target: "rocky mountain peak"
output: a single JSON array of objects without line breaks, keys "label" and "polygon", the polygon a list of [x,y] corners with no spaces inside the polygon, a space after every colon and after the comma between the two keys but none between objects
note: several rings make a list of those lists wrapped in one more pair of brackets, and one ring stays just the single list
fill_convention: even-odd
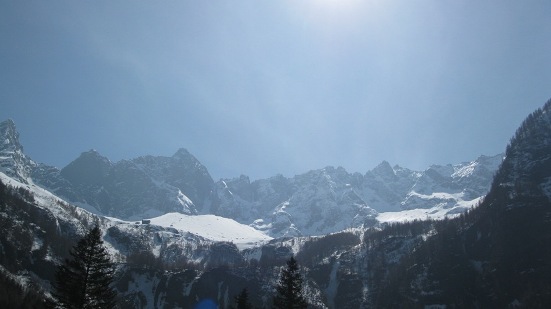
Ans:
[{"label": "rocky mountain peak", "polygon": [[18,180],[24,183],[29,183],[31,171],[34,164],[23,152],[23,148],[19,141],[19,133],[16,128],[15,123],[10,119],[9,119],[0,123],[0,171],[4,172],[5,174]]},{"label": "rocky mountain peak", "polygon": [[182,166],[185,166],[188,171],[194,170],[194,174],[195,173],[210,177],[207,168],[193,155],[185,148],[180,148],[172,157],[178,164],[182,164]]},{"label": "rocky mountain peak", "polygon": [[66,179],[75,184],[82,185],[99,185],[103,180],[109,171],[112,164],[107,158],[101,155],[98,151],[91,149],[91,150],[84,152],[76,159],[70,163],[64,168],[61,171],[61,175]]},{"label": "rocky mountain peak", "polygon": [[[377,307],[407,307],[414,297],[416,304],[434,304],[436,299],[451,306],[490,307],[549,307],[551,299],[542,297],[549,286],[551,252],[542,247],[551,237],[551,122],[551,99],[543,108],[535,111],[524,121],[507,147],[505,159],[501,162],[503,155],[490,157],[482,156],[471,162],[454,165],[456,171],[452,177],[452,184],[470,178],[470,187],[474,193],[473,179],[475,184],[492,173],[491,168],[500,165],[490,190],[478,206],[461,218],[443,224],[435,234],[412,252],[403,255],[398,269],[408,269],[408,275],[398,272],[396,284],[378,286],[381,291],[397,291],[404,287],[414,287],[404,294],[400,292],[387,295],[388,304],[377,302]],[[461,288],[472,284],[472,290],[466,291]],[[447,281],[457,285],[438,284]],[[456,300],[460,300],[461,305],[452,303]],[[409,269],[416,269],[409,274]],[[384,277],[389,282],[394,280]]]},{"label": "rocky mountain peak", "polygon": [[527,194],[537,189],[537,184],[541,184],[549,197],[551,197],[551,183],[548,171],[551,169],[551,158],[549,154],[551,150],[551,99],[545,105],[528,116],[517,130],[515,135],[507,147],[504,160],[494,179],[493,187],[497,186],[515,188],[518,193]]},{"label": "rocky mountain peak", "polygon": [[187,149],[183,148],[179,148],[176,152],[172,157],[176,159],[191,160],[197,160]]},{"label": "rocky mountain peak", "polygon": [[95,149],[89,149],[91,150],[81,153],[81,155],[77,159],[95,160],[99,162],[101,162],[105,164],[111,164],[110,160],[106,157],[102,155]]},{"label": "rocky mountain peak", "polygon": [[[36,167],[22,152],[13,120],[1,123],[2,136],[11,150],[0,156],[1,167],[5,173],[22,181],[32,178],[38,184],[73,202],[77,202],[94,207],[102,213],[127,219],[142,216],[147,213],[179,212],[192,214],[199,213],[211,213],[231,218],[243,223],[250,224],[258,221],[258,227],[276,234],[293,229],[304,235],[319,235],[339,230],[346,227],[372,224],[376,211],[398,211],[404,209],[423,208],[427,209],[443,205],[450,209],[468,204],[487,193],[495,169],[492,157],[482,158],[490,164],[479,161],[456,165],[434,166],[423,172],[416,172],[397,166],[393,167],[385,160],[363,176],[359,173],[348,173],[345,168],[331,166],[286,178],[281,175],[253,181],[246,176],[222,180],[216,185],[205,167],[185,148],[178,149],[172,156],[145,156],[113,163],[94,149],[84,152],[76,159],[61,170],[45,166]],[[287,218],[283,225],[280,218]]]},{"label": "rocky mountain peak", "polygon": [[7,120],[0,123],[0,150],[4,152],[7,151],[14,151],[18,150],[23,151],[23,148],[19,142],[19,132],[17,131],[15,123],[10,119]]},{"label": "rocky mountain peak", "polygon": [[390,180],[395,178],[396,174],[390,163],[385,160],[386,161],[383,161],[370,172],[374,175],[382,177],[383,179]]}]

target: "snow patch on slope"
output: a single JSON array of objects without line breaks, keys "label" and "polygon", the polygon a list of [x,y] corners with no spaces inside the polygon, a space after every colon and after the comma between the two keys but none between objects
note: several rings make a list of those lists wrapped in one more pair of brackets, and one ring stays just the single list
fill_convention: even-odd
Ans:
[{"label": "snow patch on slope", "polygon": [[213,215],[202,215],[192,216],[179,213],[169,213],[158,217],[151,218],[151,224],[165,227],[169,227],[194,234],[210,240],[231,242],[235,244],[240,250],[261,245],[271,240],[272,238],[257,230],[249,226],[241,224],[233,220]]},{"label": "snow patch on slope", "polygon": [[[71,222],[77,226],[82,226],[80,220],[80,219],[75,218],[75,214],[86,218],[91,222],[93,222],[93,215],[89,212],[83,209],[78,208],[78,207],[73,210],[71,206],[62,199],[56,196],[50,192],[32,183],[26,184],[10,177],[2,172],[0,172],[0,181],[9,186],[16,188],[22,188],[29,191],[33,194],[34,200],[38,207],[49,210],[56,218]],[[74,211],[74,215],[70,213]]]},{"label": "snow patch on slope", "polygon": [[441,205],[427,209],[418,208],[414,209],[395,212],[388,212],[378,213],[377,220],[382,223],[401,222],[405,222],[417,220],[442,220],[446,218],[453,218],[457,216],[480,203],[483,198],[482,197],[469,201],[460,201],[454,206],[450,208],[446,208]]}]

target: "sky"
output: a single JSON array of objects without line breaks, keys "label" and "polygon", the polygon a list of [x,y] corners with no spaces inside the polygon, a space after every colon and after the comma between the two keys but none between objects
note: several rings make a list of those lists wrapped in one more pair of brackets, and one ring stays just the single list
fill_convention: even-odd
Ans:
[{"label": "sky", "polygon": [[88,149],[95,149],[114,162],[146,155],[169,156],[184,147],[208,169],[214,180],[248,175],[253,180],[281,174],[288,177],[328,166],[341,166],[350,172],[366,173],[383,161],[420,171],[434,164],[459,163],[502,152],[524,118],[551,98],[551,1],[547,1],[337,0],[101,1],[0,1],[0,121],[14,119],[26,153],[35,161],[62,168]]}]

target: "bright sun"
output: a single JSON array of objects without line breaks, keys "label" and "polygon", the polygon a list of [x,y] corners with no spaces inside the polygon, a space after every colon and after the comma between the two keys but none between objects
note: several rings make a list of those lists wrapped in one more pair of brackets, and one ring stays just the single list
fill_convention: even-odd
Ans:
[{"label": "bright sun", "polygon": [[365,10],[367,7],[371,7],[372,0],[308,0],[306,1],[300,1],[295,3],[301,3],[301,5],[309,15],[318,21],[324,23],[330,23],[345,24],[350,22],[357,17],[360,12]]},{"label": "bright sun", "polygon": [[340,9],[345,9],[357,5],[362,2],[359,0],[313,0],[313,1],[316,5],[330,7],[328,8]]}]

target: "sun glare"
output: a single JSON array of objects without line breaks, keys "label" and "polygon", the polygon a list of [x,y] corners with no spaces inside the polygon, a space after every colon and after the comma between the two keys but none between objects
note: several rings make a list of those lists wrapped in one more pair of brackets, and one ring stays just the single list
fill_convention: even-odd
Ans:
[{"label": "sun glare", "polygon": [[362,2],[359,0],[314,0],[312,1],[319,5],[331,7],[342,9],[355,5],[357,5]]},{"label": "sun glare", "polygon": [[371,7],[372,1],[352,0],[311,0],[307,1],[301,2],[306,10],[313,14],[318,18],[326,21],[345,22],[355,18],[360,12],[365,10],[367,6]]},{"label": "sun glare", "polygon": [[327,33],[334,33],[354,29],[360,21],[373,13],[372,0],[309,0],[305,1],[291,2],[296,10],[297,18],[305,20],[314,27]]}]

